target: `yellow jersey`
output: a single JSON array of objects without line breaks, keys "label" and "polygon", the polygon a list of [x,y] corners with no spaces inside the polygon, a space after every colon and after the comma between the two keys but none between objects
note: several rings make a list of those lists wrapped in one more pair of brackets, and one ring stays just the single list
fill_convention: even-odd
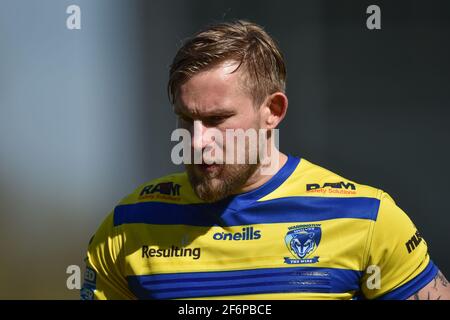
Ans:
[{"label": "yellow jersey", "polygon": [[264,185],[249,192],[232,196],[214,203],[206,203],[196,196],[185,173],[169,175],[142,185],[119,203],[103,222],[89,244],[86,261],[87,266],[81,299],[357,299],[406,299],[418,291],[434,278],[438,270],[429,257],[426,244],[407,215],[397,206],[390,196],[381,190],[353,182],[303,159],[289,156],[285,165]]}]

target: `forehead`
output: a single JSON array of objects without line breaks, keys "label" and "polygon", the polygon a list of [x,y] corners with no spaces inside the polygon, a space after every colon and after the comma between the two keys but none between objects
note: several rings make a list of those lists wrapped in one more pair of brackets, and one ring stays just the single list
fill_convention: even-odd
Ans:
[{"label": "forehead", "polygon": [[176,107],[192,109],[199,111],[209,111],[209,109],[230,107],[236,105],[237,101],[250,98],[242,89],[242,70],[235,71],[238,65],[235,61],[228,61],[208,70],[200,72],[181,85],[175,103]]}]

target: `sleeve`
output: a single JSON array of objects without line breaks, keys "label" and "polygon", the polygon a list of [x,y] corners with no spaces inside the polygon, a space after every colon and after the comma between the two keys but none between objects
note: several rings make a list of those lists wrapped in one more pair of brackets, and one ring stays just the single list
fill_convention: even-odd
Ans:
[{"label": "sleeve", "polygon": [[136,299],[128,287],[127,281],[124,275],[124,253],[123,251],[124,237],[113,224],[113,213],[110,213],[95,234],[89,243],[86,260],[86,268],[83,285],[81,289],[80,294],[82,300],[127,299]]},{"label": "sleeve", "polygon": [[366,267],[362,277],[361,290],[366,299],[387,299],[400,300],[407,299],[425,286],[436,276],[438,269],[430,259],[426,243],[408,216],[399,208],[388,194],[382,193],[377,219],[373,224],[368,244],[368,249],[366,257]]}]

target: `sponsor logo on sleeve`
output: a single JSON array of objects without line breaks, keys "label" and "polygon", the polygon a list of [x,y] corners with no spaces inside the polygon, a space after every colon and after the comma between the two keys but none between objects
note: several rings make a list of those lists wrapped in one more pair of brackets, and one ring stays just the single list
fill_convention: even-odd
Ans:
[{"label": "sponsor logo on sleeve", "polygon": [[181,185],[171,182],[163,182],[156,184],[151,184],[144,187],[141,191],[139,195],[139,199],[157,199],[180,200],[180,193]]},{"label": "sponsor logo on sleeve", "polygon": [[419,231],[416,231],[416,232],[405,244],[408,254],[415,250],[420,243],[421,243],[423,239],[420,234]]},{"label": "sponsor logo on sleeve", "polygon": [[335,194],[356,194],[356,187],[353,183],[349,182],[345,182],[341,181],[342,182],[326,182],[322,184],[314,183],[306,184],[306,191],[309,193],[319,193],[326,194],[324,193]]}]

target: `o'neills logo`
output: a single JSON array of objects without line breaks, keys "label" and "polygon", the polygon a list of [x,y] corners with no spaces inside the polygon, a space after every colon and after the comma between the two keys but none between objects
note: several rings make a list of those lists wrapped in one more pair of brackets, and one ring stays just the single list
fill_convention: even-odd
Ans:
[{"label": "o'neills logo", "polygon": [[256,240],[261,238],[261,232],[260,230],[256,230],[255,231],[253,227],[246,227],[242,229],[242,232],[231,233],[219,232],[214,234],[213,237],[214,240],[232,240],[236,241],[245,240]]},{"label": "o'neills logo", "polygon": [[173,245],[169,248],[162,249],[162,248],[157,249],[151,248],[146,245],[142,245],[142,258],[160,257],[164,258],[173,257],[191,257],[196,260],[200,258],[201,252],[201,248],[180,248]]}]

